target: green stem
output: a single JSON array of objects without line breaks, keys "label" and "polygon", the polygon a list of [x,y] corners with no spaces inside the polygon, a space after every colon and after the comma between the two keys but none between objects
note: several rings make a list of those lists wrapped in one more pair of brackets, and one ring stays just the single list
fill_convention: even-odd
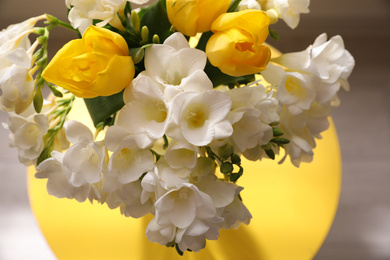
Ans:
[{"label": "green stem", "polygon": [[221,163],[222,163],[224,162],[225,161],[221,159],[218,155],[214,153],[210,147],[206,146],[205,147],[207,152],[210,157],[214,159],[215,158]]},{"label": "green stem", "polygon": [[[65,22],[60,20],[52,15],[46,14],[48,23],[53,26],[53,29],[56,26],[60,26],[73,31],[79,33],[79,30],[72,27],[73,26]],[[50,29],[52,29],[51,27]]]}]

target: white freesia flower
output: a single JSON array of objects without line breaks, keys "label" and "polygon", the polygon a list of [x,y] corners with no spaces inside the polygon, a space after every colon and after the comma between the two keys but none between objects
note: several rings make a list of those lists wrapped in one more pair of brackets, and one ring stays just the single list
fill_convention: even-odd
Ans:
[{"label": "white freesia flower", "polygon": [[195,167],[197,163],[197,159],[198,149],[197,147],[186,142],[173,140],[168,147],[164,155],[165,160],[166,160],[170,167],[178,169],[179,168],[184,168],[191,169]]},{"label": "white freesia flower", "polygon": [[51,158],[47,159],[41,163],[36,168],[37,172],[34,177],[42,179],[48,179],[47,184],[47,189],[49,194],[54,196],[58,198],[62,198],[75,199],[80,202],[85,201],[89,195],[91,188],[90,184],[85,184],[78,187],[73,186],[69,181],[71,174],[67,168],[63,165],[63,154],[58,152],[53,151]]},{"label": "white freesia flower", "polygon": [[243,223],[247,225],[249,224],[251,219],[252,219],[252,216],[249,211],[244,204],[239,198],[238,196],[239,192],[241,192],[243,188],[239,187],[236,190],[236,195],[233,200],[232,202],[223,209],[222,217],[224,218],[223,227],[224,229],[228,229],[232,228],[236,229]]},{"label": "white freesia flower", "polygon": [[270,123],[279,121],[279,117],[278,113],[279,109],[278,103],[276,99],[272,97],[272,93],[267,94],[265,88],[261,85],[253,87],[248,87],[250,86],[234,89],[227,92],[233,99],[232,111],[229,113],[228,117],[233,127],[233,134],[229,139],[229,143],[233,144],[235,153],[246,153],[247,150],[256,149],[260,150],[262,145],[266,145],[273,137],[273,132]]},{"label": "white freesia flower", "polygon": [[22,48],[26,50],[30,47],[30,41],[27,36],[32,32],[35,25],[39,20],[45,19],[46,15],[41,15],[43,16],[34,17],[22,22],[17,24],[11,25],[7,28],[1,31],[0,32],[0,76],[3,69],[12,65],[12,63],[7,57],[9,53],[18,48]]},{"label": "white freesia flower", "polygon": [[154,158],[152,153],[148,149],[144,149],[137,144],[137,136],[133,135],[128,135],[122,128],[113,126],[115,127],[110,127],[106,134],[105,143],[107,149],[113,152],[109,159],[108,168],[108,172],[111,177],[116,178],[119,183],[124,184],[136,181],[140,178],[142,174],[154,169]]},{"label": "white freesia flower", "polygon": [[284,146],[285,151],[290,157],[292,164],[298,167],[301,162],[311,162],[314,154],[313,149],[316,145],[315,139],[313,135],[307,130],[306,125],[306,116],[304,113],[296,116],[292,116],[287,110],[286,108],[283,108],[281,114],[281,127],[284,132],[284,136],[290,140],[289,144]]},{"label": "white freesia flower", "polygon": [[354,57],[345,49],[343,39],[339,36],[335,36],[326,42],[327,36],[326,34],[320,34],[313,44],[309,46],[306,50],[299,52],[283,54],[274,61],[286,67],[297,71],[316,75],[320,79],[312,85],[316,92],[316,100],[321,103],[325,103],[334,99],[341,86],[348,90],[349,90],[349,85],[347,80],[353,69],[355,64]]},{"label": "white freesia flower", "polygon": [[219,223],[223,221],[223,219],[219,217],[215,217],[207,220],[202,220],[196,219],[189,227],[180,229],[171,224],[163,225],[158,225],[156,218],[152,219],[147,228],[146,233],[148,239],[152,242],[156,242],[162,245],[166,245],[167,243],[174,242],[178,243],[179,249],[183,252],[189,249],[195,252],[197,252],[204,248],[206,244],[206,239],[211,240],[217,240],[219,236]]},{"label": "white freesia flower", "polygon": [[186,228],[190,226],[195,219],[208,219],[216,216],[216,211],[213,205],[213,202],[210,196],[200,191],[194,184],[185,183],[169,191],[157,200],[155,204],[156,216],[156,220],[159,225],[167,225],[172,224],[179,228]]},{"label": "white freesia flower", "polygon": [[165,102],[164,96],[162,92],[148,76],[140,75],[135,79],[133,80],[132,85],[125,90],[124,99],[126,105],[121,110],[116,125],[123,127],[132,134],[145,134],[153,141],[162,137],[165,133],[169,121],[170,113],[170,108],[169,104]]},{"label": "white freesia flower", "polygon": [[311,52],[311,56],[313,64],[316,68],[317,74],[321,79],[328,83],[334,83],[340,79],[345,80],[349,77],[351,73],[355,63],[353,58],[351,54],[345,49],[343,39],[338,35],[333,37],[327,41],[327,35],[324,33],[317,37],[314,43]]},{"label": "white freesia flower", "polygon": [[198,157],[196,166],[192,171],[190,176],[191,182],[192,183],[196,184],[200,182],[205,178],[206,178],[210,175],[214,175],[215,173],[216,165],[215,161],[208,157]]},{"label": "white freesia flower", "polygon": [[170,224],[164,225],[159,225],[156,220],[156,218],[153,218],[148,225],[146,229],[146,235],[149,241],[154,242],[156,242],[162,245],[165,245],[173,241],[174,241],[176,234],[176,229],[177,229],[174,225]]},{"label": "white freesia flower", "polygon": [[240,10],[252,9],[261,10],[261,7],[258,1],[254,0],[242,0],[239,4],[237,10],[242,11]]},{"label": "white freesia flower", "polygon": [[118,16],[118,13],[122,15],[127,2],[138,4],[143,4],[148,2],[150,0],[66,0],[66,5],[68,9],[71,9],[68,15],[68,18],[72,26],[80,30],[81,34],[92,24],[93,20],[102,20],[98,23],[96,25],[100,27],[103,27],[108,24],[120,29],[123,27]]},{"label": "white freesia flower", "polygon": [[215,208],[223,208],[230,204],[233,200],[236,195],[236,190],[238,186],[235,184],[224,181],[220,181],[215,175],[209,175],[196,184],[199,190],[205,193],[211,197]]},{"label": "white freesia flower", "polygon": [[69,181],[74,187],[79,187],[87,183],[91,184],[99,182],[101,179],[101,174],[104,160],[105,152],[103,145],[103,142],[94,142],[93,134],[88,127],[79,122],[73,120],[69,122],[65,129],[65,133],[68,140],[73,144],[65,153],[63,161],[64,164],[71,173]]},{"label": "white freesia flower", "polygon": [[308,9],[310,2],[310,0],[268,0],[265,6],[267,10],[271,9],[275,10],[279,17],[279,18],[283,19],[288,26],[293,29],[296,28],[299,23],[301,13],[309,13],[309,9]]},{"label": "white freesia flower", "polygon": [[277,66],[270,63],[262,74],[267,81],[277,90],[276,97],[281,104],[280,126],[284,133],[284,137],[290,140],[290,143],[284,146],[286,154],[290,156],[292,162],[295,166],[299,166],[300,162],[311,162],[313,158],[313,149],[316,145],[315,139],[321,137],[321,132],[327,129],[329,125],[328,118],[333,106],[337,105],[339,101],[337,94],[342,85],[347,91],[349,87],[347,80],[354,66],[354,60],[350,53],[344,48],[343,42],[340,36],[333,37],[328,42],[326,34],[322,34],[315,40],[314,44],[310,46],[304,51],[284,54],[272,60],[283,67]]},{"label": "white freesia flower", "polygon": [[154,167],[153,171],[148,172],[143,178],[141,182],[142,187],[141,202],[143,203],[150,199],[153,195],[155,201],[156,201],[161,197],[167,192],[168,192],[168,189],[166,185],[160,176],[158,167]]},{"label": "white freesia flower", "polygon": [[29,71],[31,67],[32,63],[31,57],[38,43],[36,42],[30,47],[31,43],[27,36],[34,31],[33,28],[38,21],[43,19],[47,16],[43,15],[41,16],[31,18],[21,23],[12,25],[0,32],[0,88],[2,92],[0,108],[6,111],[14,111],[18,114],[26,110],[31,103],[33,97],[34,83]]},{"label": "white freesia flower", "polygon": [[158,176],[161,181],[164,188],[168,189],[172,189],[177,187],[184,183],[188,183],[189,181],[189,175],[191,174],[191,170],[187,168],[184,167],[180,168],[171,168],[165,159],[160,159],[156,164]]},{"label": "white freesia flower", "polygon": [[220,217],[214,217],[214,218],[203,220],[196,219],[190,226],[184,229],[178,229],[176,233],[175,242],[178,243],[179,249],[183,252],[189,249],[190,251],[198,252],[206,246],[206,239],[211,240],[217,240],[219,236],[220,224],[224,219]]},{"label": "white freesia flower", "polygon": [[42,114],[37,114],[31,106],[30,108],[23,113],[19,115],[12,112],[9,114],[8,123],[6,126],[10,131],[11,146],[15,146],[17,149],[20,162],[26,165],[30,165],[34,163],[44,149],[44,141],[43,137],[47,132],[49,128],[49,122],[47,116]]},{"label": "white freesia flower", "polygon": [[31,104],[33,97],[35,85],[34,86],[34,81],[29,71],[32,63],[32,54],[36,45],[34,44],[28,53],[24,48],[18,48],[10,52],[7,57],[12,63],[12,65],[4,69],[0,75],[0,89],[2,90],[1,101],[1,109],[7,111],[15,111],[18,115],[25,110]]},{"label": "white freesia flower", "polygon": [[203,70],[206,64],[207,58],[206,54],[202,51],[190,47],[184,36],[180,33],[174,33],[164,41],[164,44],[155,44],[145,50],[145,73],[163,89],[167,101],[169,101],[177,94],[183,91],[193,91],[202,92],[207,90],[211,90],[213,86],[207,75]]},{"label": "white freesia flower", "polygon": [[211,90],[201,93],[189,91],[178,94],[173,101],[172,106],[176,108],[172,113],[172,122],[167,130],[167,135],[177,140],[182,140],[184,139],[190,143],[197,146],[203,146],[208,144],[215,139],[220,139],[228,137],[232,134],[233,130],[230,122],[226,117],[230,110],[232,103],[231,98],[225,93],[215,90]]},{"label": "white freesia flower", "polygon": [[141,181],[138,179],[132,182],[126,184],[122,184],[117,181],[117,178],[112,177],[107,171],[103,171],[102,188],[102,197],[101,202],[104,203],[105,202],[110,209],[114,209],[119,207],[122,214],[127,217],[131,217],[138,218],[143,216],[153,211],[153,204],[151,198],[149,197],[144,200],[141,200],[143,190],[141,185]]},{"label": "white freesia flower", "polygon": [[120,194],[123,204],[120,205],[121,213],[127,217],[132,216],[130,217],[139,218],[144,216],[152,211],[153,207],[151,200],[148,200],[144,202],[141,202],[142,187],[140,181],[136,181],[123,185],[120,190]]},{"label": "white freesia flower", "polygon": [[284,136],[290,140],[290,144],[283,146],[286,152],[290,157],[292,164],[298,167],[301,162],[312,162],[314,153],[312,149],[316,147],[316,142],[315,138],[321,138],[321,133],[326,130],[329,126],[328,118],[332,109],[329,105],[325,106],[318,103],[319,102],[314,102],[310,109],[301,114],[293,117],[284,106],[282,109],[281,116],[281,127],[284,132]]},{"label": "white freesia flower", "polygon": [[279,66],[269,63],[266,70],[262,74],[265,79],[274,86],[276,86],[277,90],[275,97],[281,104],[286,105],[288,109],[290,114],[294,116],[300,114],[309,109],[316,98],[315,85],[315,78],[309,74],[304,74],[297,72],[285,72],[283,68]]}]

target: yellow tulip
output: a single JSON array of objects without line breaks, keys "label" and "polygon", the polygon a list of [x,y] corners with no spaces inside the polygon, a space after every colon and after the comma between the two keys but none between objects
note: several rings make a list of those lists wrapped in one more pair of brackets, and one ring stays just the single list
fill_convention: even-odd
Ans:
[{"label": "yellow tulip", "polygon": [[166,3],[167,11],[169,20],[176,30],[188,36],[195,36],[199,32],[204,32],[209,31],[212,23],[217,17],[228,10],[231,0],[167,0]]},{"label": "yellow tulip", "polygon": [[211,29],[214,33],[210,38],[206,47],[206,54],[211,64],[217,67],[224,73],[233,76],[240,76],[257,73],[264,70],[269,61],[271,53],[270,49],[266,46],[262,45],[268,36],[268,27],[271,20],[264,12],[252,9],[238,12],[222,14],[213,23]]},{"label": "yellow tulip", "polygon": [[135,73],[133,60],[129,55],[128,46],[124,38],[118,34],[106,29],[93,26],[90,26],[84,33],[82,39],[72,40],[61,48],[53,58],[44,71],[42,76],[45,80],[68,90],[75,95],[82,98],[91,98],[99,96],[109,96],[117,93],[121,91],[131,83]]}]

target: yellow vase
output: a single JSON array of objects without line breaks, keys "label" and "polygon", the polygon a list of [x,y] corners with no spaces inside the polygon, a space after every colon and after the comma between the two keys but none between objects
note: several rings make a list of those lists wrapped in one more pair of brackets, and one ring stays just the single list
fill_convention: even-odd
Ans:
[{"label": "yellow vase", "polygon": [[[300,168],[296,168],[288,160],[283,164],[278,166],[277,161],[266,160],[258,162],[243,161],[244,175],[239,181],[239,185],[245,187],[242,196],[245,204],[254,216],[249,226],[243,225],[237,230],[221,230],[218,241],[208,241],[205,249],[198,253],[185,252],[184,256],[180,257],[173,248],[169,248],[148,241],[145,234],[146,227],[152,216],[137,219],[127,218],[120,214],[118,210],[110,210],[106,205],[92,204],[88,202],[80,203],[74,200],[60,199],[47,195],[46,180],[33,178],[34,169],[30,168],[28,174],[29,195],[32,208],[41,229],[55,255],[60,259],[82,260],[93,259],[129,259],[133,260],[154,259],[196,259],[209,260],[213,259],[228,260],[244,259],[255,260],[263,259],[270,260],[303,260],[313,258],[323,242],[331,226],[338,203],[341,181],[341,162],[337,136],[332,122],[330,129],[323,133],[323,139],[318,141],[314,161],[309,164],[302,164]],[[72,117],[80,119],[84,123],[92,125],[88,116],[76,114],[86,110],[82,101],[76,103]]]}]

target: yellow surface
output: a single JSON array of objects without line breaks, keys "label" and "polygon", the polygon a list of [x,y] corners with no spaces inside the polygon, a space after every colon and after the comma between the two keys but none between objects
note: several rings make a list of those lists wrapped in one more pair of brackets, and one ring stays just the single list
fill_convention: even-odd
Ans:
[{"label": "yellow surface", "polygon": [[[58,199],[47,194],[46,181],[33,178],[34,170],[30,169],[28,173],[29,191],[32,208],[44,235],[53,251],[59,259],[85,260],[90,259],[129,259],[133,260],[148,259],[197,259],[208,260],[212,259],[231,260],[241,259],[292,260],[303,260],[313,258],[325,239],[334,217],[338,203],[341,181],[341,165],[340,154],[336,132],[332,122],[330,129],[323,134],[323,139],[318,141],[318,146],[315,150],[314,163],[303,164],[298,170],[287,161],[282,165],[278,165],[276,161],[267,160],[260,162],[243,161],[244,173],[238,184],[246,188],[242,193],[244,202],[254,217],[249,226],[243,225],[237,230],[221,230],[219,241],[208,241],[206,248],[199,253],[185,252],[184,257],[178,256],[175,250],[148,241],[145,235],[145,230],[151,216],[136,220],[122,216],[118,210],[111,210],[105,205],[91,205],[88,201],[80,204],[74,200]],[[84,117],[81,121],[85,123],[90,120]],[[83,102],[76,102],[77,106],[83,106]],[[82,108],[77,107],[73,111],[82,111]],[[81,116],[73,113],[74,118]]]}]

